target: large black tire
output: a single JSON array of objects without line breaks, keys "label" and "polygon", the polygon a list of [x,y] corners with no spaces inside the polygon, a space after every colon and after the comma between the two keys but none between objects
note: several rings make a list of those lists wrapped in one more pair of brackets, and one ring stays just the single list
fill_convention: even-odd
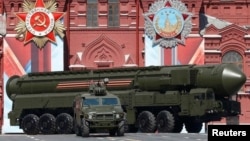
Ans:
[{"label": "large black tire", "polygon": [[52,114],[46,113],[44,114],[41,116],[40,115],[39,126],[40,130],[42,134],[54,134],[56,131],[56,120],[55,118]]},{"label": "large black tire", "polygon": [[127,122],[127,120],[125,120],[124,123],[124,131],[127,133],[129,133],[129,126]]},{"label": "large black tire", "polygon": [[156,122],[155,117],[151,112],[147,111],[142,111],[144,112],[141,112],[138,116],[137,122],[139,127],[139,131],[143,132],[144,133],[151,133],[155,132],[156,128]]},{"label": "large black tire", "polygon": [[179,120],[177,120],[176,122],[175,120],[174,130],[173,128],[173,133],[180,133],[182,131],[183,127],[183,122]]},{"label": "large black tire", "polygon": [[25,133],[29,135],[35,135],[39,133],[39,124],[38,126],[39,121],[39,117],[37,115],[33,114],[30,114],[26,115],[23,119],[21,123],[22,128],[24,132]]},{"label": "large black tire", "polygon": [[158,113],[156,120],[157,122],[157,126],[158,132],[172,132],[174,128],[174,124],[175,122],[173,114],[168,111],[164,110],[165,111],[160,111],[162,112]]},{"label": "large black tire", "polygon": [[125,123],[126,122],[122,121],[118,124],[117,135],[118,136],[124,136],[125,128]]},{"label": "large black tire", "polygon": [[90,130],[87,122],[83,119],[82,120],[82,124],[81,129],[83,138],[84,137],[89,137],[89,134]]},{"label": "large black tire", "polygon": [[195,119],[191,118],[185,121],[185,127],[187,132],[190,133],[200,133],[200,132],[202,128],[202,122],[196,121]]},{"label": "large black tire", "polygon": [[59,114],[56,118],[56,125],[57,133],[62,134],[71,134],[73,131],[73,120],[72,116],[66,113],[63,113]]}]

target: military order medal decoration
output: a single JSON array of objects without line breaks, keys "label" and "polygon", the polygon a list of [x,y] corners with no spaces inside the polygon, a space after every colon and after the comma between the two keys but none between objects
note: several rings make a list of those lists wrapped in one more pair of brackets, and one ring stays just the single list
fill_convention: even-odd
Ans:
[{"label": "military order medal decoration", "polygon": [[56,43],[55,34],[59,35],[62,39],[64,37],[64,33],[65,28],[61,22],[60,21],[64,14],[63,12],[55,12],[57,9],[55,0],[51,0],[45,3],[41,0],[37,0],[36,3],[31,2],[28,0],[24,0],[23,6],[24,12],[20,12],[16,13],[16,15],[20,20],[15,29],[16,32],[17,30],[17,34],[16,38],[23,40],[24,40],[24,44],[29,43],[27,42],[33,41],[39,48],[43,48],[45,45],[47,41],[52,41],[50,42]]},{"label": "military order medal decoration", "polygon": [[149,10],[149,12],[144,14],[145,20],[145,32],[147,36],[153,40],[153,44],[156,45],[158,44],[163,47],[173,47],[177,46],[178,43],[185,44],[185,39],[184,39],[191,31],[192,25],[191,20],[191,16],[192,14],[187,12],[187,8],[186,7],[183,3],[178,0],[159,0],[152,4]]}]

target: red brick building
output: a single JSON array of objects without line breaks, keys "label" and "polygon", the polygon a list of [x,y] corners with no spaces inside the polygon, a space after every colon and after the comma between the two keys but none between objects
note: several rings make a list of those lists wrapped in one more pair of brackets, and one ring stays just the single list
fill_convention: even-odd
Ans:
[{"label": "red brick building", "polygon": [[[66,28],[66,35],[63,41],[64,55],[62,62],[64,65],[64,70],[84,68],[84,67],[95,68],[129,66],[144,66],[145,62],[145,51],[144,18],[143,14],[148,11],[154,0],[56,0],[58,5],[58,11],[63,11],[65,14],[63,21]],[[181,64],[189,64],[193,63],[200,64],[209,64],[227,62],[237,63],[247,76],[247,82],[239,93],[237,98],[242,104],[242,114],[239,118],[240,124],[250,124],[250,110],[247,105],[250,101],[250,28],[250,0],[236,0],[232,1],[210,0],[181,0],[185,4],[189,12],[193,13],[192,20],[192,31],[186,39],[185,45],[179,45],[178,50],[179,60]],[[15,12],[19,12],[23,10],[22,8],[23,0],[0,0],[0,18],[3,18],[6,13],[6,25],[7,35],[0,34],[0,64],[1,80],[3,80],[3,73],[4,69],[9,70],[7,75],[19,74],[23,73],[22,63],[25,59],[24,57],[19,59],[20,65],[14,65],[15,59],[12,52],[21,52],[27,50],[27,46],[31,46],[33,62],[44,62],[32,68],[32,71],[51,71],[49,60],[45,55],[51,52],[46,48],[48,45],[42,50],[34,49],[33,44],[23,45],[22,41],[17,41],[13,38],[16,33],[14,29],[19,20],[15,15]],[[4,91],[3,82],[0,81],[0,125],[3,124],[3,95]],[[164,65],[171,65],[171,49],[164,49]],[[3,43],[8,43],[11,49],[7,48],[5,53],[3,52],[5,47]],[[5,56],[5,63],[3,63],[3,53]],[[15,40],[16,44],[12,44]],[[36,2],[34,0],[29,1]]]}]

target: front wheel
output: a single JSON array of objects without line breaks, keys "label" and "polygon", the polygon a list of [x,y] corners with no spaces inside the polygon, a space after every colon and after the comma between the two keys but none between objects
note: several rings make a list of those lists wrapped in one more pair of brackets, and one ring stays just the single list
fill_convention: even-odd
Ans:
[{"label": "front wheel", "polygon": [[121,121],[118,126],[117,135],[118,136],[124,136],[125,129],[124,124],[125,126],[125,122],[123,121]]},{"label": "front wheel", "polygon": [[82,124],[81,129],[83,138],[84,137],[88,137],[89,135],[89,127],[87,122],[83,119],[82,120]]},{"label": "front wheel", "polygon": [[81,128],[77,123],[75,119],[74,124],[74,129],[76,136],[82,136],[82,133]]}]

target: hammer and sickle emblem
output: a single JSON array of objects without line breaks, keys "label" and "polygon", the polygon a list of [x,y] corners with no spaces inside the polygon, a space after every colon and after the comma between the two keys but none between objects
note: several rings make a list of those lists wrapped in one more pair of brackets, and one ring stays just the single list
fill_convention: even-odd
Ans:
[{"label": "hammer and sickle emblem", "polygon": [[34,21],[35,19],[35,25],[34,23],[33,27],[38,26],[48,27],[47,26],[45,23],[46,23],[46,19],[44,13],[40,13],[38,14],[42,15],[43,19],[43,21],[41,20],[39,15],[35,16]]}]

